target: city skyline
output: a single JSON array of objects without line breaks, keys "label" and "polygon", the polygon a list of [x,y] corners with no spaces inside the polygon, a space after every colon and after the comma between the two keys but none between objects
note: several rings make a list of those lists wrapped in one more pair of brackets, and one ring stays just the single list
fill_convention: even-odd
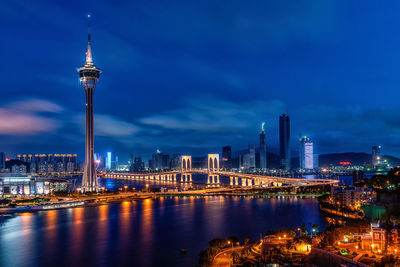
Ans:
[{"label": "city skyline", "polygon": [[[101,1],[99,7],[92,12],[96,21],[95,34],[96,57],[100,65],[107,67],[95,111],[96,154],[115,150],[122,154],[149,155],[157,149],[171,153],[184,153],[197,155],[220,151],[222,145],[230,145],[235,149],[245,149],[248,144],[257,142],[257,132],[261,122],[266,121],[267,150],[278,150],[278,116],[288,110],[291,117],[291,143],[294,144],[300,135],[310,136],[318,146],[319,153],[359,151],[369,153],[371,145],[380,144],[385,148],[385,153],[399,156],[400,138],[395,99],[397,94],[396,63],[398,39],[394,28],[385,23],[386,31],[372,34],[387,42],[387,49],[372,50],[379,43],[365,42],[358,53],[354,50],[361,41],[373,39],[364,27],[345,29],[342,24],[350,19],[345,16],[342,22],[321,19],[326,15],[334,16],[345,15],[357,7],[347,6],[345,10],[327,4],[311,5],[305,3],[289,11],[279,4],[274,6],[265,4],[225,10],[221,18],[210,18],[202,29],[203,16],[221,12],[218,4],[204,6],[207,10],[201,13],[195,3],[187,3],[181,7],[173,6],[164,7],[168,12],[157,10],[152,15],[146,12],[146,5],[136,3],[110,15],[105,11],[116,9]],[[82,59],[83,39],[86,7],[74,8],[79,3],[73,1],[67,6],[39,0],[36,6],[10,2],[2,2],[5,12],[0,18],[7,26],[5,42],[0,45],[3,51],[12,51],[4,56],[4,64],[10,67],[1,73],[4,83],[3,97],[0,103],[0,145],[6,153],[17,154],[26,151],[49,153],[56,150],[62,153],[77,152],[83,156],[84,128],[83,95],[73,70]],[[385,18],[379,11],[370,26],[374,29],[386,19],[399,20],[390,8]],[[13,70],[23,60],[26,79],[20,80]],[[268,23],[279,21],[273,11],[285,18],[277,29],[267,28]],[[189,19],[178,11],[184,8],[196,15]],[[12,42],[23,35],[30,45]],[[309,15],[319,14],[317,27]],[[365,13],[356,13],[356,18],[364,22]],[[356,72],[367,74],[375,71],[376,76],[364,75],[362,80]],[[245,62],[250,70],[241,69],[239,62]],[[332,68],[341,69],[334,75],[328,75]],[[258,9],[267,12],[271,16],[263,16]],[[378,88],[380,95],[372,94],[372,90]],[[187,26],[176,22],[187,19]],[[62,91],[68,92],[69,98],[62,97]],[[54,39],[37,38],[51,35]],[[16,12],[21,13],[18,17],[10,16]],[[133,26],[139,25],[138,15],[143,28]],[[40,70],[40,75],[33,74],[34,70]],[[230,32],[231,27],[236,30],[236,35]],[[196,29],[188,36],[189,28]],[[39,12],[40,7],[46,10],[43,14]],[[177,17],[176,21],[170,20],[172,15]],[[320,33],[325,25],[327,32]],[[243,36],[247,36],[249,41],[243,41]],[[299,35],[287,34],[296,31]],[[332,46],[333,38],[337,48]],[[216,33],[222,38],[214,38]],[[345,63],[351,65],[343,69]]]},{"label": "city skyline", "polygon": [[74,0],[66,1],[34,0],[21,1],[5,0],[0,3],[0,22],[4,29],[0,46],[2,57],[0,114],[0,266],[135,266],[152,267],[199,266],[203,267],[264,266],[400,266],[400,196],[400,116],[398,112],[400,45],[398,3],[381,5],[371,0],[356,4],[345,0],[257,1],[138,1]]}]

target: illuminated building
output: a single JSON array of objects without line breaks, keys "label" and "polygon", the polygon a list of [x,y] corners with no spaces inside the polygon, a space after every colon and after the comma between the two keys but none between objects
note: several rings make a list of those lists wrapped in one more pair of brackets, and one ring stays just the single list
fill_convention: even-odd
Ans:
[{"label": "illuminated building", "polygon": [[27,167],[23,164],[16,164],[11,167],[11,173],[16,174],[26,174],[27,172]]},{"label": "illuminated building", "polygon": [[303,169],[308,170],[312,170],[315,168],[314,161],[314,156],[313,143],[310,139],[305,136],[299,140],[300,142],[299,158],[300,162],[300,168]]},{"label": "illuminated building", "polygon": [[371,223],[371,229],[369,234],[366,234],[362,235],[361,240],[361,248],[370,250],[375,253],[381,253],[382,251],[386,251],[387,246],[386,231],[385,229],[380,227],[380,224],[378,220],[378,223]]},{"label": "illuminated building", "polygon": [[112,154],[112,152],[107,152],[106,159],[106,165],[105,163],[106,167],[106,170],[109,171],[111,170]]},{"label": "illuminated building", "polygon": [[249,168],[249,153],[246,153],[239,156],[239,165],[241,169],[243,169],[248,170]]},{"label": "illuminated building", "polygon": [[224,146],[222,149],[222,168],[225,170],[230,170],[232,167],[232,156],[231,158],[232,151],[231,146]]},{"label": "illuminated building", "polygon": [[67,162],[66,168],[66,172],[74,172],[76,169],[76,164],[75,164],[72,162]]},{"label": "illuminated building", "polygon": [[266,170],[267,166],[267,162],[266,145],[266,136],[264,128],[265,122],[263,122],[261,127],[260,138],[260,168],[262,171]]},{"label": "illuminated building", "polygon": [[255,159],[255,145],[253,144],[249,144],[248,151],[249,167],[250,170],[254,170],[256,166]]},{"label": "illuminated building", "polygon": [[[144,162],[143,162],[141,157],[135,157],[134,160],[133,166],[133,170],[131,171],[136,172],[141,172],[145,171],[145,166]],[[177,166],[179,169],[179,157],[178,160]]]},{"label": "illuminated building", "polygon": [[377,192],[371,188],[357,187],[352,187],[344,188],[337,186],[331,186],[331,195],[335,202],[339,202],[343,205],[351,207],[351,206],[367,204],[376,202],[377,198]]},{"label": "illuminated building", "polygon": [[[86,60],[82,67],[78,69],[80,80],[83,85],[85,91],[86,99],[86,139],[85,162],[81,188],[82,192],[89,192],[98,191],[98,183],[95,164],[94,157],[94,140],[93,117],[93,97],[95,89],[96,83],[98,82],[101,70],[95,66],[92,58],[91,45],[91,38],[90,31],[88,31],[88,43],[86,55]],[[90,29],[90,24],[88,24],[88,29]]]},{"label": "illuminated building", "polygon": [[[173,155],[170,162],[170,169],[173,170],[179,170],[180,166],[180,161],[181,155],[179,154],[173,154]],[[144,164],[143,167],[144,169]]]},{"label": "illuminated building", "polygon": [[37,167],[35,162],[32,162],[30,165],[30,173],[36,173],[37,171]]},{"label": "illuminated building", "polygon": [[289,117],[287,113],[280,115],[279,122],[279,128],[280,150],[280,161],[281,159],[280,165],[282,170],[289,171],[291,168],[291,164],[290,159],[291,161],[290,150],[290,121]]},{"label": "illuminated building", "polygon": [[164,154],[159,150],[157,150],[155,155],[154,153],[151,162],[149,162],[149,168],[153,170],[162,170],[169,169],[169,155],[165,154]]},{"label": "illuminated building", "polygon": [[19,160],[26,163],[29,168],[30,173],[39,173],[60,172],[58,173],[67,172],[73,172],[77,170],[77,154],[37,154],[33,155],[31,154],[27,155],[23,154],[24,155],[18,155],[17,158]]},{"label": "illuminated building", "polygon": [[0,196],[5,197],[16,195],[37,195],[48,194],[52,192],[63,192],[67,191],[67,181],[63,179],[50,178],[28,177],[24,176],[18,177],[12,176],[14,177],[0,177]]}]

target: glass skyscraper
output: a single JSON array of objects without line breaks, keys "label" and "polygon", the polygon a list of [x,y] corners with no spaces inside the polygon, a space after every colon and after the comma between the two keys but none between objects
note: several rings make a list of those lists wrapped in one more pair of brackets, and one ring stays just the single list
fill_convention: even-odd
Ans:
[{"label": "glass skyscraper", "polygon": [[281,158],[280,165],[281,169],[288,171],[291,169],[290,162],[291,158],[290,153],[290,121],[289,117],[287,113],[280,115],[279,122],[279,127],[280,149],[280,160]]},{"label": "glass skyscraper", "polygon": [[299,157],[300,163],[300,168],[302,169],[309,170],[313,170],[315,167],[314,160],[314,156],[313,143],[310,139],[305,136],[299,140],[300,142],[300,153]]},{"label": "glass skyscraper", "polygon": [[265,123],[263,122],[261,127],[260,138],[260,168],[263,172],[267,167],[267,163],[266,146],[266,134],[264,128]]},{"label": "glass skyscraper", "polygon": [[249,168],[250,170],[254,170],[256,166],[255,159],[255,145],[253,144],[249,144],[248,150]]}]

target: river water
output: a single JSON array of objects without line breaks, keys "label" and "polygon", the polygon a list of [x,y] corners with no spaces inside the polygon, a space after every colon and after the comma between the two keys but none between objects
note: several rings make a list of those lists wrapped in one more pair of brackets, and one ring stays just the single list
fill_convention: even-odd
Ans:
[{"label": "river water", "polygon": [[[210,196],[206,197],[166,197],[118,203],[93,207],[84,207],[29,213],[0,217],[0,266],[193,266],[197,264],[199,252],[208,246],[208,241],[219,237],[224,238],[234,235],[241,239],[247,237],[254,240],[269,230],[295,228],[304,223],[315,223],[321,226],[320,231],[326,227],[326,221],[319,211],[317,200],[293,197],[287,198],[254,198]],[[120,181],[102,180],[103,184],[110,188],[120,186]],[[142,187],[144,182],[132,182],[131,186]],[[186,254],[179,253],[181,248],[188,249]]]}]

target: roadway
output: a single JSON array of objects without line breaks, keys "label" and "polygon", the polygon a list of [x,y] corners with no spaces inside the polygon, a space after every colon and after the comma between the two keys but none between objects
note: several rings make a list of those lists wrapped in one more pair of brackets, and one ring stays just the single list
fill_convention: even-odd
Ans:
[{"label": "roadway", "polygon": [[[280,187],[306,186],[331,185],[339,183],[339,180],[315,178],[305,179],[307,178],[295,178],[283,177],[269,176],[254,174],[248,174],[220,171],[209,172],[208,170],[193,169],[188,171],[173,171],[149,173],[108,173],[102,174],[103,177],[117,179],[143,180],[154,181],[182,182],[186,183],[191,181],[191,175],[190,177],[190,181],[186,180],[178,179],[177,175],[190,173],[200,173],[210,176],[225,176],[230,177],[230,185],[233,185],[245,187],[267,187],[278,186]],[[240,178],[242,182],[238,182]]]}]

